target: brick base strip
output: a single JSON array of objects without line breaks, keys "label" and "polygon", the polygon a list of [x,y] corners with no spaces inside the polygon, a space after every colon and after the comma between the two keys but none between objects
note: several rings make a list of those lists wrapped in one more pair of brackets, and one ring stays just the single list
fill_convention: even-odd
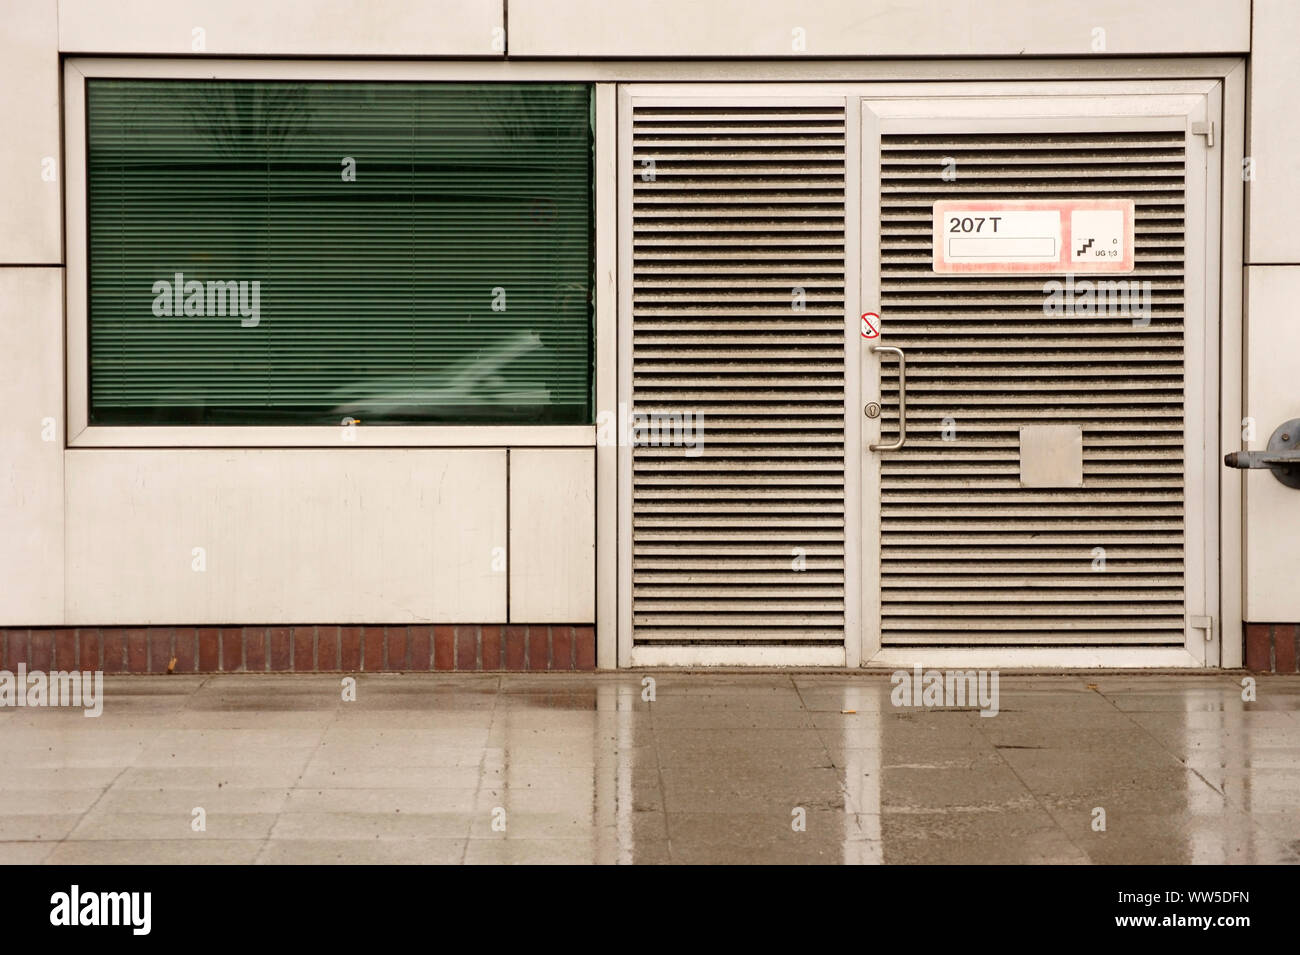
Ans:
[{"label": "brick base strip", "polygon": [[100,670],[109,673],[324,672],[514,671],[595,670],[595,633],[589,625],[316,626],[278,627],[124,627],[0,629],[0,669],[14,671],[20,662],[30,670]]},{"label": "brick base strip", "polygon": [[1260,672],[1294,673],[1300,672],[1300,624],[1266,623],[1262,624],[1246,623],[1245,664],[1247,669]]}]

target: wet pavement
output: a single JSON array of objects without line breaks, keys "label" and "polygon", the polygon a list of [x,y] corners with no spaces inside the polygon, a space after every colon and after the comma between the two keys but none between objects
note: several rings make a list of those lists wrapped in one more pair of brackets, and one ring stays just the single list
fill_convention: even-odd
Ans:
[{"label": "wet pavement", "polygon": [[341,676],[107,677],[103,715],[89,720],[72,708],[0,708],[0,863],[1300,863],[1300,678],[1258,676],[1255,702],[1242,702],[1241,674],[1182,675],[1108,674],[1001,676],[997,716],[983,717],[976,708],[895,707],[888,674],[661,672],[593,674],[359,676],[354,703],[342,701]]}]

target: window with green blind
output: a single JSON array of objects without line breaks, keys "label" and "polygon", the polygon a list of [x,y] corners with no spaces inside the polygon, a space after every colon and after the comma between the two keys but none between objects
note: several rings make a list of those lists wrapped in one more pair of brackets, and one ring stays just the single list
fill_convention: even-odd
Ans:
[{"label": "window with green blind", "polygon": [[91,425],[336,425],[346,418],[377,424],[580,424],[592,421],[592,91],[589,85],[214,81],[89,79],[87,85],[89,252],[89,418]]}]

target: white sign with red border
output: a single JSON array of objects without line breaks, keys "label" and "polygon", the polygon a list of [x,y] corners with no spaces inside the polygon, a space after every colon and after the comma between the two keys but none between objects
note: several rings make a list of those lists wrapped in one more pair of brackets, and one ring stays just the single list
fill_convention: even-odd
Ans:
[{"label": "white sign with red border", "polygon": [[976,201],[948,200],[933,203],[933,271],[948,273],[1126,273],[1134,271],[1134,201],[1129,199],[1034,200]]}]

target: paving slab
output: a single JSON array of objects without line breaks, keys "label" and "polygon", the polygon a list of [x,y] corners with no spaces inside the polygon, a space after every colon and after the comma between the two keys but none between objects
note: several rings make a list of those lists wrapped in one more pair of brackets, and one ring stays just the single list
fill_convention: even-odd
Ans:
[{"label": "paving slab", "polygon": [[[101,717],[55,708],[0,709],[0,864],[611,864],[630,863],[985,864],[1300,863],[1300,678],[1258,678],[1253,700],[1242,700],[1242,674],[1002,674],[994,717],[976,707],[895,706],[889,673],[675,671],[581,674],[372,674],[358,677],[356,701],[344,701],[340,675],[233,675],[187,678],[108,676]],[[202,807],[207,828],[193,831],[193,810]]]}]

